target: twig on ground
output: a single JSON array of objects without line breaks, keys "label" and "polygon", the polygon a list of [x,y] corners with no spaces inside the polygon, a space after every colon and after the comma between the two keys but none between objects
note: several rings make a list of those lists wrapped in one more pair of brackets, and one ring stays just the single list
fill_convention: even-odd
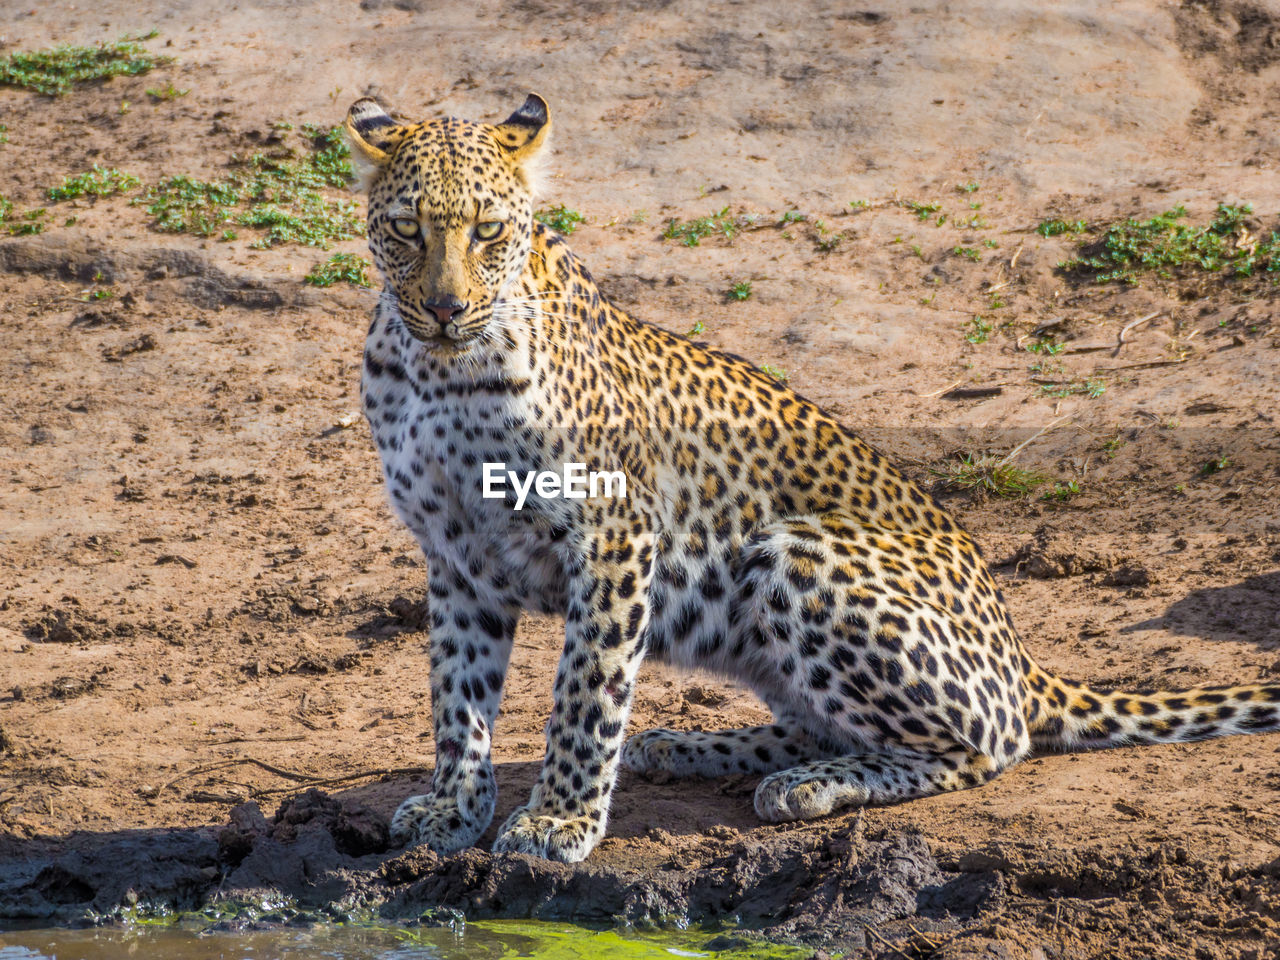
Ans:
[{"label": "twig on ground", "polygon": [[1118,334],[1118,341],[1112,354],[1113,357],[1118,356],[1122,348],[1126,342],[1126,334],[1130,331],[1138,326],[1151,320],[1160,315],[1160,311],[1157,311],[1131,321],[1121,328]]},{"label": "twig on ground", "polygon": [[906,960],[912,960],[909,956],[893,943],[878,932],[874,927],[867,925],[864,929],[881,943]]},{"label": "twig on ground", "polygon": [[964,378],[963,377],[947,385],[932,392],[918,395],[922,398],[930,398],[938,396],[951,390],[963,382]]},{"label": "twig on ground", "polygon": [[1015,447],[997,463],[1004,464],[1011,462],[1025,447],[1038,438],[1053,429],[1059,424],[1070,417],[1072,414],[1064,414],[1049,423]]},{"label": "twig on ground", "polygon": [[252,757],[238,757],[195,766],[177,775],[165,783],[151,795],[157,797],[182,780],[194,776],[244,764],[251,764],[277,776],[294,782],[291,786],[279,788],[253,789],[253,796],[260,797],[320,786],[328,786],[363,779],[386,776],[407,776],[430,772],[430,768],[418,767],[386,768],[374,768],[334,777],[320,777],[285,769]]}]

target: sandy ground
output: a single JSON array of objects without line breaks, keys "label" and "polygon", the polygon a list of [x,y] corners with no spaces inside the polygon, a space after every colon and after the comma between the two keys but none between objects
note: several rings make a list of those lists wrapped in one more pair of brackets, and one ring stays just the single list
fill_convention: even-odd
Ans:
[{"label": "sandy ground", "polygon": [[[2,7],[4,52],[160,30],[150,46],[177,59],[149,77],[118,79],[56,99],[0,88],[0,192],[21,207],[42,205],[43,190],[97,162],[143,176],[218,175],[232,153],[255,149],[276,122],[332,124],[364,93],[415,119],[442,113],[499,120],[533,89],[550,101],[556,130],[549,200],[586,215],[570,242],[613,299],[643,318],[768,364],[930,484],[930,469],[955,453],[1009,450],[1042,428],[1018,461],[1083,489],[1067,503],[944,495],[999,568],[1016,622],[1044,667],[1105,688],[1257,681],[1280,674],[1280,469],[1277,288],[1265,278],[1082,286],[1054,269],[1073,243],[1033,232],[1042,219],[1148,217],[1180,204],[1203,222],[1219,200],[1252,202],[1256,229],[1275,229],[1279,200],[1280,4],[1269,2],[927,2],[853,9],[840,3],[480,1],[238,4],[211,18],[202,4]],[[117,198],[58,204],[45,234],[0,241],[0,855],[19,858],[125,831],[225,823],[230,807],[252,797],[266,809],[302,786],[330,778],[384,816],[411,790],[432,763],[419,554],[386,508],[375,451],[358,411],[359,354],[371,293],[300,284],[320,251],[156,234],[143,210]],[[942,863],[1009,874],[1004,914],[967,934],[1054,956],[1103,956],[1118,943],[1159,956],[1270,956],[1280,943],[1280,736],[1033,759],[979,790],[866,812],[862,830],[919,832]],[[595,864],[651,870],[674,856],[707,856],[707,831],[765,844],[781,830],[755,821],[749,781],[652,783],[624,774]],[[531,616],[521,626],[497,737],[501,819],[533,782],[562,624]],[[645,670],[632,728],[741,726],[766,716],[752,696],[712,679]],[[692,248],[659,237],[667,218],[701,216],[727,206],[767,225]],[[1027,344],[1038,327],[1065,341],[1058,381],[1102,380],[1105,393],[1054,397],[1034,381]],[[1115,883],[1092,882],[1087,863],[1139,863]],[[986,343],[966,340],[975,313],[994,321]],[[144,93],[168,81],[190,94],[165,103]],[[895,201],[942,204],[926,221]],[[807,828],[843,836],[852,816]],[[754,293],[739,303],[725,292],[744,279]],[[778,226],[787,209],[809,219]]]}]

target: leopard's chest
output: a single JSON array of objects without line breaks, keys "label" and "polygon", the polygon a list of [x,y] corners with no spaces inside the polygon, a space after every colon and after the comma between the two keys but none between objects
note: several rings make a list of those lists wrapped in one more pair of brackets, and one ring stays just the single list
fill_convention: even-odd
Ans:
[{"label": "leopard's chest", "polygon": [[491,482],[498,469],[520,474],[539,470],[546,459],[547,439],[531,420],[521,378],[501,375],[461,378],[442,376],[426,367],[414,344],[390,343],[375,330],[367,347],[362,382],[362,403],[380,456],[390,504],[426,551],[459,572],[486,571],[510,582],[538,608],[559,608],[564,561],[556,550],[558,519],[545,502],[531,498],[519,511],[513,510],[509,487]]}]

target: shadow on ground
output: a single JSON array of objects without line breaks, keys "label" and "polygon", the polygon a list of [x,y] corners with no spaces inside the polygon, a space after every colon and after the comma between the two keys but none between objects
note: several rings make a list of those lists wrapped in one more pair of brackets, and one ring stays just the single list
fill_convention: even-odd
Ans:
[{"label": "shadow on ground", "polygon": [[1201,637],[1216,641],[1251,642],[1263,649],[1280,649],[1280,570],[1253,576],[1233,585],[1196,589],[1168,607],[1163,615],[1124,627],[1119,632],[1128,633],[1145,630],[1165,630],[1177,635]]}]

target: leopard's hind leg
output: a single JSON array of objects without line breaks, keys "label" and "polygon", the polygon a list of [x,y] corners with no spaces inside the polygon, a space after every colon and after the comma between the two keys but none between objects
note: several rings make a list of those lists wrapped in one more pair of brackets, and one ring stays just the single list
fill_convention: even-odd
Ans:
[{"label": "leopard's hind leg", "polygon": [[792,717],[783,715],[774,724],[715,731],[679,731],[662,728],[648,730],[630,737],[623,748],[622,763],[626,768],[639,773],[666,772],[678,777],[696,776],[715,777],[741,773],[764,774],[789,768],[806,760],[833,755],[837,751],[809,736]]},{"label": "leopard's hind leg", "polygon": [[1000,771],[989,757],[957,749],[949,752],[932,754],[909,751],[880,754],[852,755],[808,762],[768,775],[756,788],[754,803],[757,814],[766,821],[782,821],[820,817],[844,807],[888,804],[975,786],[994,777]]},{"label": "leopard's hind leg", "polygon": [[820,816],[844,806],[890,803],[978,785],[1026,755],[1031,745],[1025,720],[1027,697],[1021,645],[1004,618],[997,594],[970,544],[959,537],[885,536],[876,528],[843,514],[792,518],[763,528],[746,546],[737,577],[731,655],[743,679],[771,704],[778,704],[798,718],[797,726],[841,747],[836,757],[812,758],[768,775],[756,792],[756,810],[767,820],[784,820]]}]

